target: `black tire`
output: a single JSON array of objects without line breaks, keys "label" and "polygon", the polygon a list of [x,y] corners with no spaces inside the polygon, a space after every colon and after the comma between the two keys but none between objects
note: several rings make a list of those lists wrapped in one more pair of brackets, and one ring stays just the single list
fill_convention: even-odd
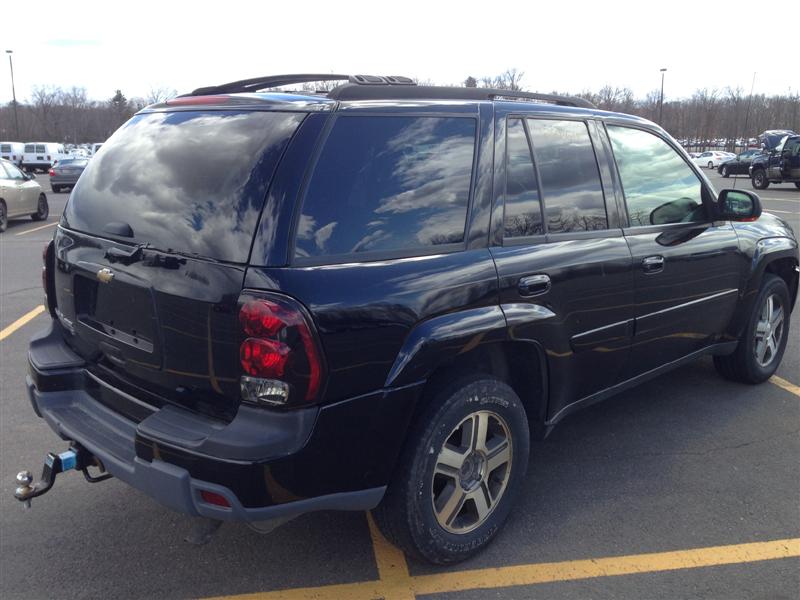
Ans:
[{"label": "black tire", "polygon": [[[767,273],[764,277],[745,330],[735,352],[729,355],[714,357],[714,364],[718,372],[727,379],[744,383],[753,384],[762,383],[772,376],[780,364],[786,347],[790,325],[790,300],[788,288],[784,280],[776,275]],[[767,365],[763,367],[756,358],[756,328],[759,322],[764,305],[770,296],[778,299],[783,310],[783,317],[781,338],[778,342],[776,351]]]},{"label": "black tire", "polygon": [[729,176],[728,166],[723,166],[721,172],[721,173],[724,178],[728,178]]},{"label": "black tire", "polygon": [[52,188],[53,193],[60,193],[62,188],[60,187],[62,186],[55,185],[51,185],[51,190]]},{"label": "black tire", "polygon": [[769,185],[769,181],[767,177],[766,172],[762,169],[758,169],[753,172],[752,177],[752,186],[756,189],[767,189]]},{"label": "black tire", "polygon": [[8,226],[8,222],[7,209],[4,201],[0,199],[0,233],[5,232]]},{"label": "black tire", "polygon": [[709,161],[707,167],[708,165],[708,169],[710,170],[714,168],[713,162]]},{"label": "black tire", "polygon": [[795,186],[800,189],[800,182],[795,182]]},{"label": "black tire", "polygon": [[35,221],[42,221],[47,219],[49,215],[49,205],[46,197],[44,193],[41,193],[39,196],[37,208],[37,212],[31,215],[31,218]]},{"label": "black tire", "polygon": [[[510,386],[490,376],[474,376],[460,379],[436,394],[410,429],[406,445],[395,473],[382,502],[373,512],[376,522],[387,539],[415,558],[435,564],[448,564],[461,561],[477,553],[490,543],[501,529],[524,483],[530,448],[530,438],[526,413],[519,398]],[[460,533],[454,533],[444,528],[437,519],[434,503],[436,499],[434,472],[446,441],[452,442],[457,427],[468,422],[471,414],[498,415],[507,427],[510,462],[487,473],[488,461],[476,471],[490,483],[478,483],[478,489],[487,491],[498,473],[506,477],[504,487],[483,520],[477,518],[473,529]],[[452,525],[472,508],[479,514],[477,503],[463,500],[453,514]],[[464,469],[455,472],[460,477],[449,490],[467,497],[459,485]],[[439,499],[448,491],[439,491]]]}]

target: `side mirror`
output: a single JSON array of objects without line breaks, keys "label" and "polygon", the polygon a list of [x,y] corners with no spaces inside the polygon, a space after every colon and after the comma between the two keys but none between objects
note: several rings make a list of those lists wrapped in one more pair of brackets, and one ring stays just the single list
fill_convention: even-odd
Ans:
[{"label": "side mirror", "polygon": [[719,220],[738,221],[755,221],[761,216],[762,210],[761,204],[758,195],[752,192],[744,190],[739,190],[725,189],[720,192],[717,204],[718,216]]}]

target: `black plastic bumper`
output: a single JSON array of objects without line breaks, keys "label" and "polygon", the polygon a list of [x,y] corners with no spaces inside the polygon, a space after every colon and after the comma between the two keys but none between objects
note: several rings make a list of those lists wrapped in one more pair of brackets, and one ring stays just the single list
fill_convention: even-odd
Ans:
[{"label": "black plastic bumper", "polygon": [[[60,326],[54,323],[31,341],[27,384],[33,408],[63,439],[76,441],[100,459],[110,473],[167,506],[184,513],[224,520],[257,521],[289,517],[316,510],[366,510],[379,504],[397,458],[418,393],[419,385],[382,391],[319,408],[279,412],[243,405],[231,423],[216,420],[169,404],[159,409],[141,402],[92,374],[83,360],[64,343]],[[199,494],[203,489],[221,495],[229,502],[230,508],[204,502]]]}]

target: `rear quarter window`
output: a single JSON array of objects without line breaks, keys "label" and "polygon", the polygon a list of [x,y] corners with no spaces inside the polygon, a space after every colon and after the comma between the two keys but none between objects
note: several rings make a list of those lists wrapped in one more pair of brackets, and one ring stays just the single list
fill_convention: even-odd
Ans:
[{"label": "rear quarter window", "polygon": [[451,117],[382,116],[339,116],[335,122],[327,138],[306,189],[295,237],[295,257],[301,259],[318,257],[364,255],[379,253],[410,255],[428,252],[438,247],[463,243],[470,189],[477,122],[474,118]]}]

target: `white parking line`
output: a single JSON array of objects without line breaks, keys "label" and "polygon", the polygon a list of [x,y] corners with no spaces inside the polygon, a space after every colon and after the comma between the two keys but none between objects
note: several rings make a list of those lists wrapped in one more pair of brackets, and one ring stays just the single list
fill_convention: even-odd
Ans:
[{"label": "white parking line", "polygon": [[796,215],[800,215],[800,212],[792,211],[785,211],[774,209],[764,209],[764,212],[771,213],[791,214]]},{"label": "white parking line", "polygon": [[15,236],[19,236],[34,232],[45,228],[57,225],[59,221],[57,220],[47,224],[14,234]]}]

